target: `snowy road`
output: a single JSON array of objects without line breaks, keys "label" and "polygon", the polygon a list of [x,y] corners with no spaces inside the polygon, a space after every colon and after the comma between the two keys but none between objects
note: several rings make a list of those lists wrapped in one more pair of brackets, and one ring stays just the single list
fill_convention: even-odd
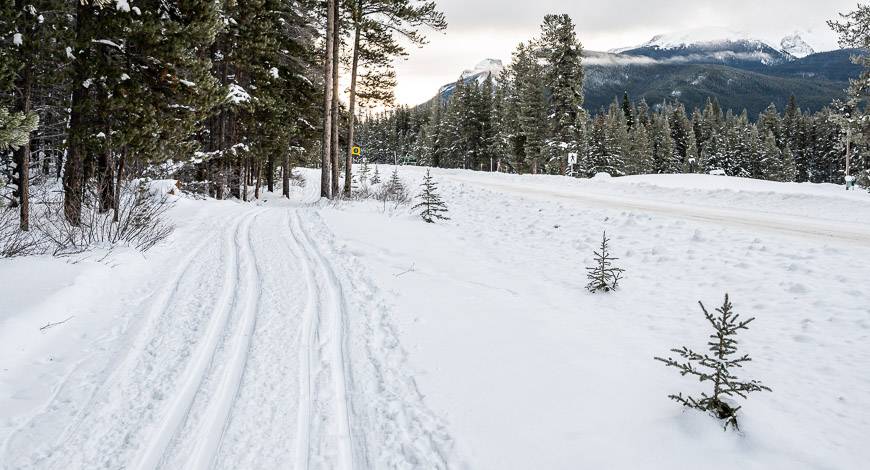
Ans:
[{"label": "snowy road", "polygon": [[543,184],[515,183],[494,180],[484,175],[451,175],[452,180],[500,192],[550,201],[570,201],[586,207],[629,210],[671,216],[719,225],[726,225],[765,231],[772,231],[805,238],[828,239],[858,243],[865,245],[870,244],[870,225],[848,221],[840,221],[834,222],[803,217],[742,209],[738,210],[700,205],[696,203],[684,203],[650,200],[611,194],[591,192],[580,188],[548,187]]},{"label": "snowy road", "polygon": [[[166,266],[154,270],[160,285],[146,300],[125,305],[139,316],[127,333],[116,336],[117,354],[82,362],[58,385],[56,395],[45,409],[27,419],[5,440],[0,467],[7,469],[82,469],[99,468],[162,469],[261,468],[334,469],[401,468],[410,461],[428,468],[445,468],[451,441],[425,408],[402,362],[403,353],[394,343],[389,349],[371,342],[384,340],[383,306],[377,305],[371,286],[363,286],[361,276],[337,269],[329,235],[314,207],[302,203],[273,208],[214,204],[202,219],[224,219],[223,227],[199,239],[180,236]],[[368,332],[349,339],[352,330]]]}]

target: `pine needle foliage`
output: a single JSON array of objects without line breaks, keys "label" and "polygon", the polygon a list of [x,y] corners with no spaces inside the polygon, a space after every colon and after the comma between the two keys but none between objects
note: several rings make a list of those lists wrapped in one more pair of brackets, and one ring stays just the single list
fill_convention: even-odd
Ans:
[{"label": "pine needle foliage", "polygon": [[699,300],[699,304],[705,317],[714,329],[708,344],[710,352],[705,354],[698,353],[684,346],[671,351],[686,361],[680,362],[670,357],[666,359],[659,357],[653,358],[671,367],[677,368],[682,376],[690,375],[698,378],[700,382],[712,382],[712,393],[701,393],[699,397],[685,396],[681,393],[668,397],[686,407],[706,412],[724,421],[724,428],[732,427],[738,430],[737,412],[741,407],[735,403],[736,398],[746,399],[749,393],[773,390],[756,380],[742,381],[735,376],[733,370],[752,360],[747,354],[738,355],[738,343],[735,337],[740,330],[746,330],[755,317],[742,321],[734,311],[727,293],[723,305],[710,314]]},{"label": "pine needle foliage", "polygon": [[419,214],[424,221],[428,223],[435,223],[436,220],[451,220],[444,215],[448,210],[446,204],[442,201],[437,189],[437,184],[430,174],[430,170],[427,169],[427,173],[421,186],[423,188],[421,194],[417,197],[421,200],[411,209],[420,211]]},{"label": "pine needle foliage", "polygon": [[31,132],[35,130],[39,123],[39,119],[36,113],[11,113],[4,108],[0,108],[0,151],[11,149],[15,150],[22,146],[28,141]]},{"label": "pine needle foliage", "polygon": [[379,172],[378,167],[379,166],[375,165],[375,169],[373,174],[370,180],[370,185],[375,185],[380,184],[382,180],[381,180]]},{"label": "pine needle foliage", "polygon": [[586,287],[588,291],[595,293],[600,291],[609,292],[617,289],[619,282],[622,278],[623,269],[614,266],[612,262],[619,259],[610,255],[609,248],[609,240],[604,232],[602,238],[602,242],[598,251],[594,251],[595,261],[595,265],[591,267],[587,267],[587,278],[589,282]]}]

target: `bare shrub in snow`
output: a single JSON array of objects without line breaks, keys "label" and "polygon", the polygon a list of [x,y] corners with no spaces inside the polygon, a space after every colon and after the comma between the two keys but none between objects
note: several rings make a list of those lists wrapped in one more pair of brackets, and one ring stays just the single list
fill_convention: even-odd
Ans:
[{"label": "bare shrub in snow", "polygon": [[738,430],[737,413],[740,408],[735,401],[737,397],[745,399],[750,392],[773,391],[755,379],[744,383],[735,376],[733,370],[742,367],[743,363],[752,361],[748,354],[738,355],[736,335],[739,331],[748,329],[748,325],[755,317],[741,321],[738,314],[734,313],[727,293],[723,305],[716,309],[716,314],[710,314],[699,300],[699,304],[706,318],[714,330],[708,343],[710,354],[700,354],[686,347],[670,350],[683,358],[686,362],[679,362],[670,357],[666,358],[654,357],[668,366],[677,368],[682,376],[690,375],[696,377],[702,382],[712,382],[711,394],[701,393],[699,397],[685,396],[681,393],[668,397],[686,407],[707,412],[724,421],[726,430],[729,425]]},{"label": "bare shrub in snow", "polygon": [[587,290],[594,293],[600,291],[609,292],[618,288],[619,281],[621,280],[624,269],[614,267],[612,262],[619,259],[610,255],[608,246],[609,240],[606,236],[606,232],[603,233],[602,242],[599,251],[594,251],[595,261],[595,265],[591,267],[587,267],[587,278],[590,282],[586,285]]},{"label": "bare shrub in snow", "polygon": [[96,245],[128,245],[145,252],[170,235],[174,227],[164,222],[164,215],[171,205],[166,194],[152,194],[145,182],[128,182],[122,188],[116,222],[113,211],[100,212],[99,195],[89,190],[83,197],[81,221],[78,226],[70,224],[64,216],[62,199],[56,196],[48,199],[37,223],[49,241],[54,256],[63,256],[82,252]]},{"label": "bare shrub in snow", "polygon": [[0,258],[9,258],[19,256],[24,256],[34,254],[38,254],[41,249],[41,238],[38,233],[31,231],[20,231],[19,216],[18,210],[13,208],[0,206]]},{"label": "bare shrub in snow", "polygon": [[307,183],[304,175],[299,172],[295,171],[290,171],[289,176],[288,174],[290,186],[305,187]]}]

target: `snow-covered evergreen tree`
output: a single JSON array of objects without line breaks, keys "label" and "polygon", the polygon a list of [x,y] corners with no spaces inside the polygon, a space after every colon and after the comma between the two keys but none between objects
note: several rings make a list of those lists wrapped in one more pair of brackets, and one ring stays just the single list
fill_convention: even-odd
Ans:
[{"label": "snow-covered evergreen tree", "polygon": [[651,127],[651,136],[654,166],[653,173],[672,173],[678,171],[679,166],[677,164],[674,157],[674,146],[669,121],[667,117],[656,113],[652,118]]},{"label": "snow-covered evergreen tree", "polygon": [[692,125],[682,104],[677,104],[669,114],[668,119],[670,128],[674,154],[673,159],[666,172],[689,172],[691,169],[690,161],[696,160],[698,152]]},{"label": "snow-covered evergreen tree", "polygon": [[652,144],[650,140],[648,131],[644,125],[638,123],[631,128],[629,134],[629,147],[626,162],[626,174],[632,175],[641,174],[648,174],[653,172],[654,165]]},{"label": "snow-covered evergreen tree", "polygon": [[574,23],[567,14],[546,15],[541,27],[540,54],[547,62],[543,75],[543,84],[547,91],[547,121],[550,125],[546,136],[547,169],[549,173],[564,173],[567,163],[568,153],[579,153],[581,133],[580,124],[583,111],[583,87],[584,73],[582,63],[582,48],[576,36]]},{"label": "snow-covered evergreen tree", "polygon": [[514,60],[510,67],[510,78],[513,84],[512,105],[511,112],[515,113],[518,133],[514,155],[514,166],[518,171],[536,173],[542,170],[545,157],[545,142],[547,131],[546,125],[547,105],[545,90],[543,83],[544,70],[536,55],[537,44],[533,42],[527,44],[520,44],[514,53]]}]

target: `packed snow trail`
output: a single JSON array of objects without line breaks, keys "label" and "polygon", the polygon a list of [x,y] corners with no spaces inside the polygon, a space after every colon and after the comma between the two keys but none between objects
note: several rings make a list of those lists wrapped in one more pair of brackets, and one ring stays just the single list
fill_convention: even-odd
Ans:
[{"label": "packed snow trail", "polygon": [[392,340],[384,348],[382,328],[388,327],[373,287],[350,259],[338,265],[330,233],[318,216],[316,205],[265,207],[223,204],[206,207],[214,212],[208,219],[227,221],[219,231],[200,240],[174,240],[186,255],[151,297],[127,304],[140,320],[116,338],[118,354],[106,360],[102,369],[88,371],[89,382],[74,371],[60,386],[51,403],[23,424],[4,443],[0,469],[71,469],[112,468],[151,469],[274,468],[357,470],[373,468],[447,468],[452,442],[440,422],[426,408],[403,361],[404,355]]},{"label": "packed snow trail", "polygon": [[[300,436],[307,437],[300,440],[298,463],[297,468],[311,468],[312,447],[311,432],[312,419],[311,415],[312,401],[332,400],[337,436],[338,469],[354,469],[353,443],[350,432],[346,379],[347,370],[344,349],[344,336],[345,308],[340,285],[327,261],[319,254],[303,229],[298,214],[293,212],[290,230],[295,245],[294,250],[298,253],[306,272],[306,278],[310,287],[315,279],[320,281],[317,291],[315,308],[306,310],[305,326],[303,331],[306,336],[306,363],[303,369],[303,381],[308,384],[308,394],[300,403],[305,410],[300,414]],[[331,373],[331,380],[334,385],[332,397],[321,397],[322,387],[311,393],[312,373],[312,369],[322,372],[326,369]],[[331,338],[328,345],[329,349],[324,356],[322,351],[313,347],[317,346],[317,340],[324,337]],[[327,325],[332,325],[333,332],[325,330]],[[315,455],[322,449],[315,448]],[[318,266],[317,273],[311,267]],[[323,315],[332,312],[331,316]]]}]

